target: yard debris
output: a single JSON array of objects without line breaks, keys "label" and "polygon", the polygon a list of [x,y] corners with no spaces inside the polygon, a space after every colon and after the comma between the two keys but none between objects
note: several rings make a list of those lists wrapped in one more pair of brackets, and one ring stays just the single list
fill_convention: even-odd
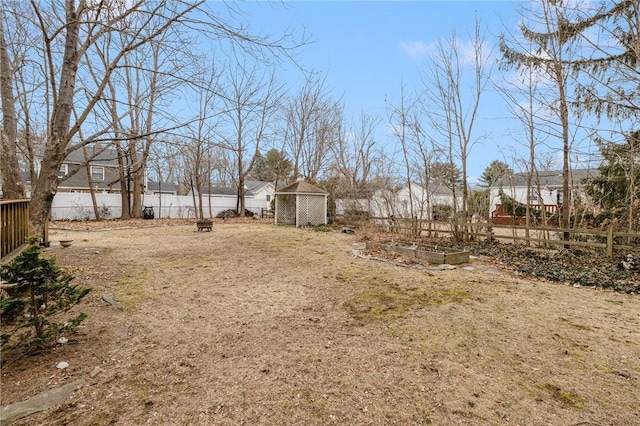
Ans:
[{"label": "yard debris", "polygon": [[4,407],[0,410],[0,425],[8,425],[22,418],[60,404],[65,400],[71,397],[73,393],[84,381],[80,379],[58,388],[46,391],[35,396],[26,401],[22,401],[11,404]]},{"label": "yard debris", "polygon": [[[272,424],[371,423],[371,419],[391,419],[400,424],[506,423],[502,412],[508,412],[510,423],[575,424],[586,421],[594,423],[635,424],[638,401],[633,396],[640,366],[631,344],[637,335],[638,298],[607,291],[579,290],[547,282],[530,282],[524,274],[516,276],[495,257],[481,254],[475,272],[417,271],[418,265],[398,268],[389,263],[367,262],[352,256],[350,250],[364,246],[339,230],[321,234],[288,227],[261,226],[246,217],[248,224],[219,227],[215,237],[193,243],[193,218],[183,226],[89,234],[88,248],[103,250],[99,257],[83,249],[59,254],[63,266],[72,268],[79,280],[90,282],[96,294],[81,305],[91,320],[71,336],[75,347],[62,346],[26,357],[13,351],[2,373],[3,405],[34,395],[59,381],[82,377],[88,384],[60,406],[34,415],[20,424],[141,424],[154,419],[183,424],[211,423],[258,424],[267,420]],[[583,410],[549,397],[548,378],[561,377],[561,390],[590,396]],[[100,298],[107,292],[126,307],[126,314],[113,310]],[[61,371],[53,367],[71,349],[74,366]],[[483,274],[488,266],[502,271],[502,277]],[[91,379],[92,366],[104,369]],[[137,284],[130,286],[116,285],[120,280]],[[573,339],[554,340],[553,333]],[[615,384],[616,398],[609,398]]]},{"label": "yard debris", "polygon": [[486,274],[491,275],[501,275],[502,273],[499,269],[491,267],[490,267],[484,270],[485,275]]},{"label": "yard debris", "polygon": [[440,264],[438,265],[431,266],[427,269],[432,270],[436,270],[441,271],[448,270],[452,270],[456,269],[456,266],[447,264]]},{"label": "yard debris", "polygon": [[633,254],[627,254],[627,255],[621,263],[621,267],[626,270],[629,271],[635,271],[640,272],[640,257]]},{"label": "yard debris", "polygon": [[90,372],[89,377],[91,378],[95,378],[98,374],[102,372],[102,369],[100,367],[96,367]]},{"label": "yard debris", "polygon": [[102,296],[102,300],[110,304],[120,310],[124,310],[124,306],[113,298],[113,297],[107,294],[105,294]]},{"label": "yard debris", "polygon": [[69,363],[65,361],[60,361],[56,366],[57,369],[65,369],[69,367]]}]

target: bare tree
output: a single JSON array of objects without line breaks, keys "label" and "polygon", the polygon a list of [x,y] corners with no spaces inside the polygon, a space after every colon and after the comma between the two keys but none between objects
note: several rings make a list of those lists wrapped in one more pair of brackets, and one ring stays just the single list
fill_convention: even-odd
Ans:
[{"label": "bare tree", "polygon": [[440,154],[437,147],[437,144],[425,125],[424,111],[425,105],[418,104],[411,121],[414,127],[413,131],[414,143],[414,154],[416,173],[418,177],[418,181],[424,189],[427,197],[424,201],[424,208],[427,213],[427,218],[431,220],[433,219],[434,196],[431,191],[438,186],[434,179],[432,171],[433,165],[438,161]]},{"label": "bare tree", "polygon": [[378,148],[378,143],[375,139],[374,133],[378,120],[376,117],[362,113],[358,121],[352,130],[348,131],[344,130],[341,124],[339,128],[339,137],[336,145],[332,146],[332,150],[334,163],[333,168],[336,173],[343,178],[346,185],[346,190],[351,191],[357,191],[365,189],[369,181],[380,158],[380,154]]},{"label": "bare tree", "polygon": [[491,75],[490,60],[480,22],[478,18],[467,50],[454,31],[448,39],[439,39],[433,56],[423,77],[425,88],[425,98],[431,108],[431,123],[443,139],[445,151],[450,157],[449,161],[453,164],[455,155],[459,160],[462,177],[462,210],[466,211],[468,196],[468,186],[467,165],[470,152],[474,145],[483,136],[478,136],[475,131],[482,96],[485,91]]},{"label": "bare tree", "polygon": [[25,197],[25,191],[20,170],[17,153],[17,128],[15,106],[15,99],[13,91],[13,86],[12,67],[7,50],[7,46],[5,38],[4,24],[5,14],[4,9],[0,9],[0,93],[2,97],[2,111],[3,115],[2,124],[2,130],[0,134],[2,152],[0,156],[1,163],[0,172],[3,182],[3,197],[10,199],[19,199]]},{"label": "bare tree", "polygon": [[[523,161],[527,176],[527,197],[525,219],[527,228],[525,232],[528,238],[531,214],[531,199],[533,198],[534,182],[538,182],[535,198],[544,204],[539,182],[538,170],[536,166],[536,156],[538,147],[545,139],[536,126],[537,122],[540,118],[542,106],[538,105],[536,98],[537,86],[535,71],[532,66],[523,66],[518,74],[520,78],[517,84],[507,84],[500,88],[500,92],[510,107],[512,115],[520,121],[524,133],[522,145],[527,146],[528,157]],[[546,227],[546,211],[543,204],[541,207],[543,223]]]},{"label": "bare tree", "polygon": [[281,88],[276,79],[273,71],[264,77],[261,70],[255,66],[249,68],[246,63],[229,74],[222,84],[223,99],[221,117],[229,126],[219,126],[218,132],[220,141],[218,145],[232,153],[235,166],[235,174],[238,197],[237,209],[240,216],[244,216],[245,208],[245,180],[250,173],[259,154],[261,146],[269,141],[275,133],[273,119],[278,111]]},{"label": "bare tree", "polygon": [[[519,69],[532,67],[541,73],[540,77],[546,78],[551,84],[555,93],[555,99],[550,105],[552,114],[558,119],[560,130],[560,139],[562,143],[563,172],[563,187],[561,216],[563,228],[567,229],[570,225],[570,153],[571,139],[570,135],[569,94],[572,72],[567,65],[575,51],[575,42],[570,29],[566,27],[565,23],[571,20],[566,14],[571,11],[563,7],[562,2],[554,2],[540,1],[537,9],[531,8],[523,9],[521,13],[525,23],[521,24],[520,29],[521,35],[526,41],[526,50],[522,48],[523,44],[513,39],[510,46],[504,36],[501,41],[500,48],[506,65]],[[564,239],[568,239],[569,235],[565,232]],[[528,48],[533,45],[533,49]]]},{"label": "bare tree", "polygon": [[325,86],[325,79],[320,77],[315,73],[311,73],[307,77],[303,86],[299,92],[289,99],[285,107],[286,123],[286,128],[284,137],[287,150],[293,162],[293,180],[295,180],[302,174],[311,181],[315,181],[323,170],[327,169],[330,163],[330,155],[332,148],[338,141],[338,132],[342,119],[342,109],[337,101],[331,98]]},{"label": "bare tree", "polygon": [[401,82],[399,105],[395,106],[389,103],[387,106],[388,121],[391,127],[393,135],[399,144],[401,150],[404,168],[404,172],[405,182],[408,189],[409,205],[409,216],[413,220],[415,211],[414,200],[412,164],[413,163],[412,148],[411,149],[413,139],[412,134],[416,124],[411,121],[416,104],[416,100],[411,100],[406,97],[404,91],[404,84]]},{"label": "bare tree", "polygon": [[[207,184],[209,197],[211,196],[211,154],[214,143],[217,124],[217,116],[220,112],[216,104],[218,100],[216,93],[220,76],[212,62],[209,68],[201,71],[203,86],[209,88],[208,90],[197,90],[195,96],[198,102],[197,118],[188,125],[190,143],[185,148],[185,152],[190,163],[191,176],[190,181],[192,189],[198,198],[198,218],[204,219],[202,192]],[[211,208],[211,198],[209,198],[209,207]],[[211,216],[211,209],[209,215]]]},{"label": "bare tree", "polygon": [[[88,141],[77,140],[81,126],[94,127],[93,119],[96,106],[107,94],[108,85],[116,70],[125,65],[126,56],[158,40],[171,29],[181,28],[219,42],[225,40],[238,47],[245,53],[266,61],[272,58],[290,58],[292,50],[299,46],[288,34],[276,39],[250,34],[244,26],[231,24],[213,13],[204,1],[193,2],[173,0],[122,2],[118,0],[95,2],[68,0],[63,2],[41,3],[34,0],[30,3],[35,19],[30,29],[39,39],[42,78],[46,83],[45,95],[49,110],[46,143],[38,179],[33,189],[30,212],[30,234],[40,235],[47,219],[58,184],[58,171],[70,149],[78,149],[83,145],[98,140],[92,136],[106,130],[95,129],[87,131]],[[124,31],[129,35],[119,44],[113,44],[108,51],[108,59],[94,84],[84,86],[82,91],[77,90],[79,77],[89,73],[88,64],[96,59],[95,53],[106,39]],[[149,127],[143,121],[133,137],[142,138]],[[173,47],[164,43],[165,54],[170,58]],[[72,108],[77,110],[77,118],[72,122]],[[123,136],[132,129],[119,129]],[[15,15],[16,20],[24,20],[22,15]],[[119,23],[128,22],[123,28]]]},{"label": "bare tree", "polygon": [[[200,88],[209,86],[198,77],[203,75],[194,68],[203,61],[190,51],[189,47],[193,42],[192,38],[168,28],[155,39],[122,56],[121,65],[113,73],[107,84],[109,96],[102,99],[96,106],[96,110],[104,107],[106,114],[93,114],[103,129],[108,129],[117,153],[120,175],[120,189],[122,204],[122,218],[140,217],[142,213],[142,197],[149,154],[152,145],[166,130],[179,126],[168,105],[175,97],[178,90],[184,91],[188,85],[197,84]],[[94,46],[93,55],[102,59],[98,64],[87,61],[88,70],[93,78],[91,82],[80,80],[81,87],[91,84],[98,86],[102,74],[109,65],[111,53],[118,46],[130,44],[132,35],[127,29],[138,22],[134,18],[120,21],[114,24],[121,30],[115,34],[106,36],[103,44]],[[195,92],[206,93],[212,91],[208,89]],[[149,27],[163,23],[157,21]],[[85,138],[81,143],[87,143]]]}]

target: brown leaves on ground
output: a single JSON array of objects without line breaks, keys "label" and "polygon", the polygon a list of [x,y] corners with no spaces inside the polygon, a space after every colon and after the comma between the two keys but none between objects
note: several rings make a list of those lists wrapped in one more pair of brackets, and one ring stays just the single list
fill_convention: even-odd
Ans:
[{"label": "brown leaves on ground", "polygon": [[[165,218],[146,219],[138,218],[136,219],[118,219],[98,221],[51,221],[49,226],[51,229],[74,230],[109,230],[131,228],[143,228],[163,226],[195,225],[198,219],[194,218],[175,219]],[[225,219],[216,218],[210,219],[215,224],[238,223],[273,223],[273,219],[266,219],[250,217],[232,217]]]},{"label": "brown leaves on ground", "polygon": [[[640,301],[637,295],[525,279],[507,267],[496,272],[496,263],[482,256],[472,261],[475,271],[456,270],[431,272],[352,256],[352,248],[362,246],[359,236],[257,223],[248,218],[247,223],[216,222],[212,232],[197,232],[195,221],[185,225],[137,228],[109,226],[112,231],[51,230],[52,242],[66,234],[75,240],[71,247],[63,249],[53,243],[47,252],[94,290],[76,308],[89,314],[88,320],[64,343],[38,355],[3,354],[1,405],[5,405],[83,377],[86,383],[64,404],[16,422],[20,425],[133,425],[226,425],[249,424],[273,425],[474,424],[639,424],[637,402],[640,398]],[[107,293],[125,306],[122,311],[101,300]],[[54,367],[62,360],[70,364],[64,371]]]},{"label": "brown leaves on ground", "polygon": [[[626,252],[622,251],[616,252],[616,256],[610,258],[606,257],[602,251],[590,250],[568,249],[558,250],[533,248],[522,245],[494,242],[487,244],[483,241],[469,242],[462,244],[446,239],[433,239],[425,238],[413,239],[408,237],[400,238],[392,233],[376,237],[384,239],[395,238],[396,242],[414,242],[426,244],[433,244],[469,251],[473,254],[491,259],[521,276],[534,279],[542,279],[579,286],[588,286],[614,290],[619,292],[640,294],[640,250]],[[381,252],[377,254],[382,257],[392,258],[397,256],[390,253]],[[411,263],[411,260],[399,259],[403,263]]]}]

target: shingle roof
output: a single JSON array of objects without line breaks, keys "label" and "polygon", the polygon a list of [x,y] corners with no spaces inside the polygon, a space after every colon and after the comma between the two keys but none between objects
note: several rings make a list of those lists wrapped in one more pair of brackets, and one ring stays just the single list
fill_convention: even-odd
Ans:
[{"label": "shingle roof", "polygon": [[[208,187],[203,187],[200,192],[204,195],[207,194],[218,195],[237,196],[238,192],[238,189],[233,187],[210,187],[210,191]],[[245,196],[256,196],[252,191],[246,190],[245,192]]]},{"label": "shingle roof", "polygon": [[[518,173],[503,177],[493,184],[493,187],[526,187],[528,173]],[[563,184],[563,178],[562,171],[554,171],[538,172],[539,181],[541,186],[556,187],[561,187]],[[576,184],[580,183],[584,178],[595,177],[599,175],[598,169],[575,169],[570,172],[570,180]],[[532,183],[537,184],[536,176],[534,174]]]},{"label": "shingle roof", "polygon": [[245,184],[246,188],[254,192],[256,192],[260,190],[266,186],[270,184],[272,184],[272,182],[268,181],[258,181],[250,180],[245,182]]},{"label": "shingle roof", "polygon": [[[87,155],[91,164],[95,165],[118,166],[118,155],[116,150],[112,149],[102,149],[102,147],[94,146],[87,146]],[[83,164],[86,162],[83,150],[81,148],[73,151],[68,154],[63,162],[69,164]],[[41,159],[44,155],[44,151],[45,147],[43,146],[40,151],[39,156]]]},{"label": "shingle roof", "polygon": [[164,182],[160,185],[158,182],[154,182],[149,180],[147,183],[147,190],[152,191],[160,191],[158,190],[176,192],[178,187],[178,185],[174,183]]},{"label": "shingle roof", "polygon": [[297,181],[283,188],[279,189],[276,193],[277,194],[281,193],[286,194],[312,194],[325,195],[329,193],[308,183],[304,181]]}]

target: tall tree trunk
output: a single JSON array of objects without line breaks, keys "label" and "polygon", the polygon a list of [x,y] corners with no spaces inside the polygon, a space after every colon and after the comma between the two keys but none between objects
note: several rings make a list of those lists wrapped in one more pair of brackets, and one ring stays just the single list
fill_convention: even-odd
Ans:
[{"label": "tall tree trunk", "polygon": [[196,184],[198,195],[198,218],[202,220],[204,217],[203,197],[202,196],[202,185],[201,180],[199,175],[197,175],[196,178]]},{"label": "tall tree trunk", "polygon": [[[238,167],[238,171],[237,192],[238,196],[237,201],[237,212],[239,217],[244,217],[245,205],[245,196],[244,185],[245,181],[244,176],[244,169],[243,171],[244,163],[242,157],[242,151],[238,149],[238,162],[237,160]],[[242,146],[241,136],[238,136],[238,147]]]},{"label": "tall tree trunk", "polygon": [[[564,75],[563,64],[559,61],[554,64],[559,93],[560,107],[560,117],[562,128],[563,156],[563,189],[562,212],[562,226],[565,230],[570,228],[570,187],[569,183],[570,179],[569,156],[570,152],[569,141],[569,115],[566,95],[566,91]],[[566,230],[563,234],[563,240],[569,240],[569,234]]]},{"label": "tall tree trunk", "polygon": [[53,199],[57,191],[58,181],[58,171],[66,156],[66,149],[69,142],[68,136],[73,105],[73,99],[79,59],[78,45],[79,39],[79,18],[75,8],[75,0],[65,0],[66,20],[66,30],[65,43],[58,92],[55,98],[48,138],[39,177],[33,192],[30,208],[30,235],[39,237],[43,234],[45,224],[50,214]]},{"label": "tall tree trunk", "polygon": [[120,141],[116,141],[115,145],[117,153],[117,158],[119,174],[119,179],[121,202],[121,210],[120,219],[126,219],[131,218],[130,200],[129,191],[130,165],[127,164],[127,159],[126,154],[122,148]]},{"label": "tall tree trunk", "polygon": [[129,157],[131,161],[131,187],[130,189],[132,194],[131,211],[131,217],[138,218],[142,216],[142,189],[144,185],[144,169],[138,156],[138,154],[135,149],[135,144],[131,142],[129,148]]},{"label": "tall tree trunk", "polygon": [[15,108],[12,83],[13,84],[11,64],[10,65],[4,33],[3,20],[3,13],[0,13],[0,91],[2,99],[2,115],[3,113],[1,140],[0,145],[2,149],[0,157],[1,163],[0,167],[3,184],[2,188],[4,198],[11,199],[19,199],[25,197],[25,190],[21,176],[17,155],[16,143],[17,141],[17,128]]},{"label": "tall tree trunk", "polygon": [[86,146],[83,146],[83,153],[85,164],[85,171],[87,175],[88,184],[94,213],[96,220],[101,220],[101,218],[93,186],[94,182],[91,172],[90,159],[87,152]]}]

